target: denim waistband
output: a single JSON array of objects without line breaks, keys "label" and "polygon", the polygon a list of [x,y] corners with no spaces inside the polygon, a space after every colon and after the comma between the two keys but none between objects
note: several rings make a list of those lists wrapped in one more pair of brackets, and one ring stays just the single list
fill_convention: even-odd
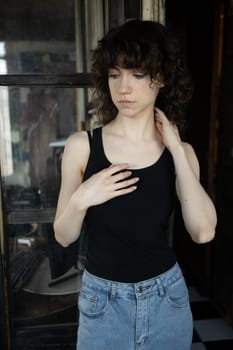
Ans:
[{"label": "denim waistband", "polygon": [[83,274],[83,284],[85,285],[94,286],[94,288],[101,290],[109,291],[113,294],[120,296],[129,297],[137,295],[143,295],[154,292],[158,293],[159,295],[163,295],[165,292],[165,287],[174,282],[183,276],[180,268],[177,262],[172,268],[161,274],[149,279],[134,283],[129,283],[107,280],[100,277],[94,275],[85,270]]}]

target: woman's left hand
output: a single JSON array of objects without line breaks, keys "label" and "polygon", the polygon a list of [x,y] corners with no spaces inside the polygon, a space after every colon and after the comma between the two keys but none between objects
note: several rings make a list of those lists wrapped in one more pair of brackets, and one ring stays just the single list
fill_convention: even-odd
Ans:
[{"label": "woman's left hand", "polygon": [[155,110],[155,124],[158,131],[161,137],[163,144],[168,148],[170,152],[175,148],[181,144],[181,141],[179,133],[177,126],[170,121],[168,119],[164,113],[159,108],[155,107],[154,112]]}]

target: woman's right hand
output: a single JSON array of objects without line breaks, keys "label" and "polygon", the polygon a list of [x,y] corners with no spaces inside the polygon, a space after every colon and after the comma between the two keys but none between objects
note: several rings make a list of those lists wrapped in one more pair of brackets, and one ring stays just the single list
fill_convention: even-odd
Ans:
[{"label": "woman's right hand", "polygon": [[96,205],[101,204],[113,198],[127,194],[136,190],[137,186],[135,185],[139,179],[138,177],[129,178],[132,172],[128,170],[128,163],[122,163],[124,164],[113,165],[98,172],[82,183],[74,194],[74,199],[82,210],[86,210],[90,207]]}]

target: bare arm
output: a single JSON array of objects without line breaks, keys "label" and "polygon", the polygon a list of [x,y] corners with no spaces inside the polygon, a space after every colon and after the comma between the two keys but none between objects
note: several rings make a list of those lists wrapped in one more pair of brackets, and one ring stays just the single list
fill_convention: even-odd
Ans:
[{"label": "bare arm", "polygon": [[62,181],[54,224],[54,228],[56,240],[63,246],[67,246],[73,242],[79,237],[84,218],[89,207],[100,204],[118,196],[124,195],[133,191],[136,189],[135,183],[139,180],[136,178],[126,179],[132,174],[127,169],[129,164],[124,164],[112,165],[111,167],[104,169],[93,175],[83,183],[83,176],[87,162],[90,150],[86,132],[81,132],[75,134],[69,138],[64,151],[62,162]]},{"label": "bare arm", "polygon": [[185,226],[194,241],[198,243],[204,243],[213,239],[215,234],[215,229],[217,221],[215,209],[213,204],[209,196],[199,182],[199,166],[198,161],[192,147],[188,144],[183,143],[173,152],[173,156],[176,172],[176,188],[178,197],[180,201]]},{"label": "bare arm", "polygon": [[79,237],[84,218],[86,214],[86,210],[81,209],[75,199],[75,194],[82,182],[83,174],[88,157],[89,151],[89,147],[87,137],[84,133],[76,133],[69,138],[65,147],[62,159],[62,164],[61,175],[62,180],[54,223],[55,238],[62,246],[68,246],[71,242],[76,240]]},{"label": "bare arm", "polygon": [[193,149],[189,144],[181,142],[177,128],[170,123],[162,111],[156,108],[156,124],[161,136],[162,140],[172,155],[174,162],[176,174],[176,188],[178,197],[180,201],[185,226],[194,241],[198,243],[204,243],[213,239],[215,234],[215,229],[217,221],[216,212],[213,204],[210,198],[200,183],[199,178],[199,166],[198,161]]}]

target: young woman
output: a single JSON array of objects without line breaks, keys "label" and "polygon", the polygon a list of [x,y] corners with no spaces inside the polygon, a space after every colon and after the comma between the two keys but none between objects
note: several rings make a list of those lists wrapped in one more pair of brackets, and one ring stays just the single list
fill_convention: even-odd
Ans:
[{"label": "young woman", "polygon": [[154,350],[189,350],[192,342],[192,320],[187,289],[173,250],[169,247],[166,237],[166,230],[174,205],[175,191],[180,201],[185,226],[194,242],[203,243],[213,240],[216,223],[216,213],[211,200],[199,182],[199,168],[198,161],[191,145],[182,142],[178,131],[184,106],[190,98],[191,89],[176,45],[170,37],[165,27],[155,22],[147,21],[131,21],[112,30],[102,39],[93,54],[92,70],[103,126],[94,130],[92,135],[84,131],[73,134],[66,144],[62,164],[62,182],[54,226],[57,241],[65,247],[78,238],[85,217],[88,239],[88,254],[79,297],[79,323],[77,350],[131,350],[135,349]]}]

